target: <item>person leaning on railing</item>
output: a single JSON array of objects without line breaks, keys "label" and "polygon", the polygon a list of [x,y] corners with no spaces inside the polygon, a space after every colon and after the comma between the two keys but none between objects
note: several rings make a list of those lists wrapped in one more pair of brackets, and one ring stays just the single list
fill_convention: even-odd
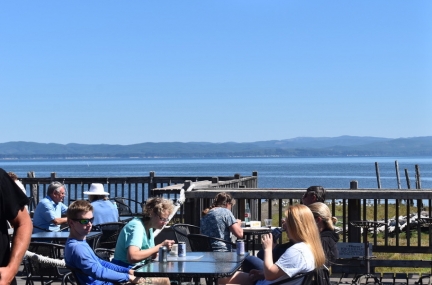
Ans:
[{"label": "person leaning on railing", "polygon": [[[231,211],[232,207],[235,203],[235,201],[230,194],[223,192],[217,194],[210,208],[205,209],[202,213],[202,217],[200,221],[200,229],[201,233],[208,236],[222,239],[227,241],[231,241],[230,233],[231,233],[238,238],[243,238],[243,230],[241,227],[241,220],[235,218]],[[216,240],[212,245],[214,251],[231,251],[230,245]]]},{"label": "person leaning on railing", "polygon": [[[162,229],[165,224],[169,222],[169,217],[174,210],[174,206],[172,200],[158,197],[148,199],[143,209],[143,217],[136,217],[125,225],[119,234],[115,249],[113,263],[123,266],[136,265],[146,260],[156,258],[160,247],[166,246],[169,251],[175,242],[174,240],[164,240],[161,244],[155,245],[154,240],[153,229]],[[151,277],[152,284],[170,284],[168,278]]]}]

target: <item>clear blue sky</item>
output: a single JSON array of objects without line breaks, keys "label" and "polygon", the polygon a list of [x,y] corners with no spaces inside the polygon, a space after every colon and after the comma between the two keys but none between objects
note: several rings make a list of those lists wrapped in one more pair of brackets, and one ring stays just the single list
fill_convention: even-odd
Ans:
[{"label": "clear blue sky", "polygon": [[345,135],[395,138],[432,135],[432,0],[405,0],[379,1],[375,0],[307,1],[280,0],[264,1],[111,1],[107,0],[75,1],[34,1],[6,0],[0,2],[0,91],[2,95],[0,142],[27,141],[47,143],[128,144],[147,142],[199,141],[214,142],[245,142],[288,139],[302,136],[315,137],[331,137]]}]

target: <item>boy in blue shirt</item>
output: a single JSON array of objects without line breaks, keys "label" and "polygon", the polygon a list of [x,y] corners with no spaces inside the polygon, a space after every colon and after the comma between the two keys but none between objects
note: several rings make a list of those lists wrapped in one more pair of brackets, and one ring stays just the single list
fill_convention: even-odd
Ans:
[{"label": "boy in blue shirt", "polygon": [[78,269],[81,271],[76,274],[79,280],[78,284],[95,285],[111,285],[114,283],[121,283],[126,282],[146,284],[144,278],[138,278],[134,276],[134,272],[131,268],[123,267],[101,259],[97,257],[86,241],[86,237],[91,230],[93,218],[93,206],[87,201],[81,200],[77,200],[70,205],[67,212],[68,223],[70,228],[70,234],[65,246],[65,262],[67,266]]}]

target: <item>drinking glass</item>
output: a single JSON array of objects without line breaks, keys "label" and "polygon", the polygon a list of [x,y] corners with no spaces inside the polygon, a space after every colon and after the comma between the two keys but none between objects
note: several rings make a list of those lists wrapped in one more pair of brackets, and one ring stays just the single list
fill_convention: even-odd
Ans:
[{"label": "drinking glass", "polygon": [[265,226],[269,228],[271,228],[272,224],[272,219],[264,219]]}]

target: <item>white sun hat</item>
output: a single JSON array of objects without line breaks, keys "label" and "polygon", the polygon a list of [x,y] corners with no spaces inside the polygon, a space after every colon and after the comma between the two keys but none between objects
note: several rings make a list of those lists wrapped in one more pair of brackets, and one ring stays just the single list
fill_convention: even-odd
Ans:
[{"label": "white sun hat", "polygon": [[90,187],[89,191],[82,192],[84,193],[82,194],[91,195],[110,195],[110,193],[104,191],[104,189],[103,184],[99,183],[92,183]]}]

